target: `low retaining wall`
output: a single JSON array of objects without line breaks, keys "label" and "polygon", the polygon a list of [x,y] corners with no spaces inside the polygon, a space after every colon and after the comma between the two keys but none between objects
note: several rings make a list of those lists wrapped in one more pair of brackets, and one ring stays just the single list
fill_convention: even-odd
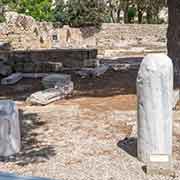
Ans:
[{"label": "low retaining wall", "polygon": [[42,72],[55,72],[59,71],[63,68],[61,67],[72,68],[79,68],[87,66],[91,66],[91,63],[92,59],[96,59],[97,55],[97,50],[95,49],[46,49],[42,50],[27,50],[5,51],[1,51],[0,54],[0,60],[1,60],[12,67],[13,71],[18,72],[37,72],[35,73]]}]

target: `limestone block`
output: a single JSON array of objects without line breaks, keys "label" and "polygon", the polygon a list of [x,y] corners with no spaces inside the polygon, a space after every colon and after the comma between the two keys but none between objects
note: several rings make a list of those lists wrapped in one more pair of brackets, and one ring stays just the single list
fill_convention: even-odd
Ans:
[{"label": "limestone block", "polygon": [[0,156],[9,156],[18,153],[20,150],[21,143],[20,132],[20,124],[19,119],[18,110],[14,102],[13,101],[3,100],[1,101],[0,102]]},{"label": "limestone block", "polygon": [[170,167],[172,158],[172,122],[173,88],[173,67],[172,62],[170,58],[163,54],[152,54],[145,57],[142,63],[138,74],[137,81],[138,110],[138,158],[147,164],[154,164],[159,163],[159,169],[165,164],[164,168]]},{"label": "limestone block", "polygon": [[1,84],[4,85],[11,85],[16,83],[22,79],[23,77],[22,73],[15,73],[1,80]]}]

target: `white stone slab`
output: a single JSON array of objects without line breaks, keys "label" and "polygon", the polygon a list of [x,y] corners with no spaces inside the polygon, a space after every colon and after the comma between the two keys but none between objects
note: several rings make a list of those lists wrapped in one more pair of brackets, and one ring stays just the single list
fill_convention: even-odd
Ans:
[{"label": "white stone slab", "polygon": [[58,82],[55,86],[55,88],[45,89],[47,90],[37,92],[31,95],[27,100],[27,102],[33,105],[46,105],[51,103],[55,101],[63,99],[69,95],[72,94],[74,87],[74,86],[72,81],[66,84],[58,84],[61,82]]}]

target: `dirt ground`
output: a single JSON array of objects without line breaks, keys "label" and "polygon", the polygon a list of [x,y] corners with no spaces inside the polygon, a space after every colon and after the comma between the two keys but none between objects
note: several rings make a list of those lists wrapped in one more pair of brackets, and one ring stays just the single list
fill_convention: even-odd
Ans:
[{"label": "dirt ground", "polygon": [[137,72],[115,72],[111,70],[106,73],[100,78],[94,78],[90,77],[86,79],[82,79],[74,75],[72,77],[75,84],[74,96],[70,99],[56,102],[47,106],[28,106],[24,101],[31,93],[41,89],[40,80],[23,80],[14,86],[0,87],[0,95],[1,99],[12,99],[16,101],[18,106],[21,111],[22,127],[22,150],[18,155],[5,159],[2,158],[0,162],[0,170],[5,171],[14,172],[20,175],[29,175],[59,179],[64,180],[153,180],[161,180],[180,179],[180,121],[180,111],[174,112],[174,135],[173,137],[174,161],[176,176],[172,177],[158,176],[150,176],[145,174],[142,168],[143,164],[137,160],[136,143],[136,92],[135,85]]}]

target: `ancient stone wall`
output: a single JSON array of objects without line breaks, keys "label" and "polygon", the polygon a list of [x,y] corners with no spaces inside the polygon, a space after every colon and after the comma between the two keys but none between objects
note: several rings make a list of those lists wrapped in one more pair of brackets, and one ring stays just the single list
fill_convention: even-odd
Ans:
[{"label": "ancient stone wall", "polygon": [[45,22],[37,22],[31,17],[26,16],[17,14],[13,12],[7,12],[6,17],[7,23],[0,24],[0,41],[7,41],[11,43],[13,49],[30,49],[53,48],[97,48],[99,56],[121,56],[136,55],[134,56],[145,54],[151,52],[166,52],[166,33],[167,25],[145,25],[147,24],[140,25],[130,24],[132,25],[122,24],[103,24],[100,30],[94,27],[76,28],[71,28],[68,26],[60,27],[56,24],[49,23]]},{"label": "ancient stone wall", "polygon": [[92,60],[96,59],[97,55],[97,50],[95,49],[89,49],[85,48],[87,49],[51,49],[29,50],[22,50],[4,51],[0,51],[0,74],[5,71],[4,70],[5,66],[10,66],[13,72],[35,73],[59,72],[60,72],[65,68],[74,68],[91,67],[95,66],[95,62],[94,61],[94,65]]}]

